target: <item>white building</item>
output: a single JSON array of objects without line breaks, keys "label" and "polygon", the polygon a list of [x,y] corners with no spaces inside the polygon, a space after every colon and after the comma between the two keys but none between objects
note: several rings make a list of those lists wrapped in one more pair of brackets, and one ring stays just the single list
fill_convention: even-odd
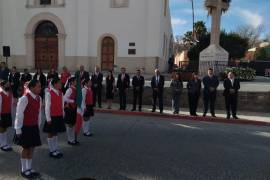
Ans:
[{"label": "white building", "polygon": [[[118,72],[120,67],[125,66],[128,72],[133,72],[138,68],[144,69],[148,73],[153,72],[154,68],[159,67],[163,72],[167,67],[168,58],[172,52],[172,35],[171,20],[169,6],[169,0],[0,0],[0,47],[5,46],[10,46],[11,56],[9,62],[9,66],[17,66],[17,68],[27,68],[32,69],[39,68],[48,69],[53,67],[59,69],[66,65],[70,70],[76,70],[80,64],[84,65],[86,69],[92,71],[96,65],[101,66],[103,70],[116,68]],[[0,59],[4,60],[2,49],[0,52]]]}]

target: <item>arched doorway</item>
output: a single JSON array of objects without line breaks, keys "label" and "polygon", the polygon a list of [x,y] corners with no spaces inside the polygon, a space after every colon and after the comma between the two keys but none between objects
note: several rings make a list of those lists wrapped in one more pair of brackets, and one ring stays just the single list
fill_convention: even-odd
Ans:
[{"label": "arched doorway", "polygon": [[50,69],[52,68],[57,69],[58,67],[58,39],[57,34],[58,36],[58,30],[54,23],[50,21],[42,21],[37,27],[35,31],[35,68]]},{"label": "arched doorway", "polygon": [[107,36],[103,38],[101,44],[101,69],[104,70],[113,70],[114,66],[115,49],[115,43],[113,39],[113,38]]}]

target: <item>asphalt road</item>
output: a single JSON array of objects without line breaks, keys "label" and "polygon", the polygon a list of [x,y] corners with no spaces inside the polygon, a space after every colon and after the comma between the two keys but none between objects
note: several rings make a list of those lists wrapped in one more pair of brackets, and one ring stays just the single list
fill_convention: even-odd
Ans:
[{"label": "asphalt road", "polygon": [[[92,138],[80,137],[81,146],[75,147],[71,147],[66,144],[65,134],[61,135],[61,147],[64,154],[64,158],[60,160],[49,159],[46,141],[46,137],[43,133],[43,146],[37,149],[34,159],[34,167],[43,174],[41,179],[75,180],[81,178],[93,178],[99,180],[214,180],[270,180],[270,127],[249,126],[187,121],[180,121],[174,120],[144,117],[135,117],[121,116],[106,114],[97,114],[93,121],[92,129],[95,134]],[[21,179],[20,174],[20,169],[19,148],[14,145],[14,152],[8,153],[0,152],[0,179]]]}]

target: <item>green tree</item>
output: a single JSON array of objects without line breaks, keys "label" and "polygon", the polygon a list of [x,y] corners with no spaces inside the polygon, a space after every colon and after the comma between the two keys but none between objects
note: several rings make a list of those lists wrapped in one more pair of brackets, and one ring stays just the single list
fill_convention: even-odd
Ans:
[{"label": "green tree", "polygon": [[267,54],[265,48],[258,48],[255,53],[254,58],[256,60],[267,60],[268,59]]}]

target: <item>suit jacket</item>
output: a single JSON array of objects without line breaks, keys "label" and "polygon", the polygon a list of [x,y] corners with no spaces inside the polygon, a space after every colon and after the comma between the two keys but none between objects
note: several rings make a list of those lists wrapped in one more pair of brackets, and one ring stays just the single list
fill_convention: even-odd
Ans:
[{"label": "suit jacket", "polygon": [[48,73],[47,77],[47,81],[51,80],[49,79],[59,78],[59,76],[57,72],[53,74],[49,73]]},{"label": "suit jacket", "polygon": [[32,75],[29,73],[25,74],[22,74],[21,77],[21,82],[23,86],[24,84],[24,83],[32,80]]},{"label": "suit jacket", "polygon": [[157,84],[156,80],[156,76],[153,76],[151,82],[151,86],[153,90],[156,88],[157,88],[159,92],[163,92],[164,86],[164,80],[165,80],[164,76],[161,76],[160,74],[159,79],[159,83]]},{"label": "suit jacket", "polygon": [[125,74],[125,76],[122,82],[122,74],[120,74],[118,75],[117,84],[117,88],[120,90],[124,90],[130,87],[130,76],[127,74]]},{"label": "suit jacket", "polygon": [[79,72],[80,78],[81,80],[85,79],[89,79],[90,77],[89,73],[87,71],[83,71],[81,75],[81,73],[79,70],[78,74]]},{"label": "suit jacket", "polygon": [[[44,88],[45,88],[47,84],[46,77],[43,73],[42,73],[39,78],[40,84],[41,82],[41,87]],[[33,77],[33,79],[37,80],[37,78],[38,74],[36,73]]]},{"label": "suit jacket", "polygon": [[19,86],[20,80],[20,74],[21,73],[17,72],[14,74],[10,73],[9,76],[9,82],[15,84],[12,86]]},{"label": "suit jacket", "polygon": [[134,91],[138,91],[142,92],[144,88],[145,81],[143,76],[137,77],[139,76],[134,76],[132,80],[132,84],[133,88]]},{"label": "suit jacket", "polygon": [[[204,90],[204,94],[216,93],[216,90],[219,85],[219,81],[217,76],[213,76],[211,79],[209,76],[205,76],[203,79]],[[210,89],[210,87],[215,88],[215,90],[211,92]]]},{"label": "suit jacket", "polygon": [[92,84],[92,88],[94,88],[101,89],[102,87],[103,75],[104,74],[100,73],[97,75],[94,73],[91,77]]},{"label": "suit jacket", "polygon": [[[223,94],[224,96],[237,95],[240,88],[240,81],[238,79],[234,79],[234,80],[233,84],[232,84],[230,79],[226,78],[224,81],[223,86],[224,84],[224,90]],[[234,90],[233,94],[232,92],[231,94],[231,90]]]}]

